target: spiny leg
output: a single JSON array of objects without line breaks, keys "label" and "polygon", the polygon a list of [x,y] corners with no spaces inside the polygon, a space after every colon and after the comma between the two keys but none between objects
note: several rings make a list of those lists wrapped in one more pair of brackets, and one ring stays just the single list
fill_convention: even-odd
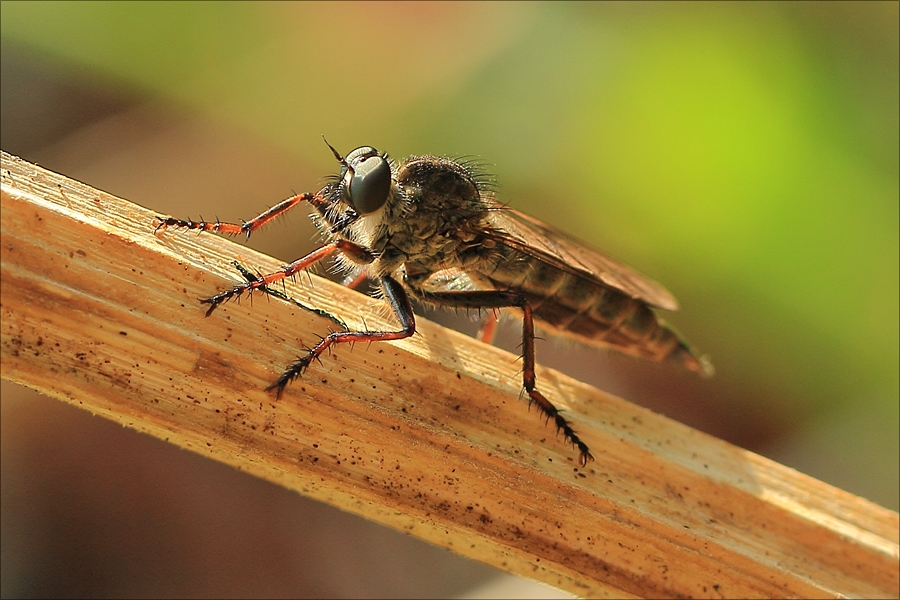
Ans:
[{"label": "spiny leg", "polygon": [[169,227],[174,227],[232,235],[244,234],[248,239],[251,233],[264,226],[304,201],[312,205],[323,217],[332,222],[331,233],[339,233],[359,218],[358,212],[349,208],[339,215],[327,218],[328,214],[337,202],[337,198],[331,194],[328,186],[316,193],[305,193],[293,196],[273,206],[252,219],[241,224],[220,221],[210,222],[202,220],[198,221],[177,219],[170,217],[157,216],[155,232],[159,236]]},{"label": "spiny leg", "polygon": [[523,373],[524,387],[530,398],[549,419],[553,419],[558,430],[562,430],[567,438],[579,449],[579,465],[585,467],[588,461],[593,461],[594,459],[587,446],[578,438],[565,418],[559,413],[558,409],[537,390],[535,386],[536,380],[535,376],[534,329],[532,311],[531,307],[526,301],[522,307],[523,313]]},{"label": "spiny leg", "polygon": [[[332,314],[322,309],[308,306],[297,300],[287,295],[286,292],[267,286],[263,285],[258,289],[269,295],[294,305],[304,310],[330,320],[346,332],[349,328],[343,320]],[[263,276],[259,273],[254,273],[236,261],[231,262],[249,283],[259,280]]]},{"label": "spiny leg", "polygon": [[320,194],[304,193],[287,199],[268,209],[256,217],[239,225],[234,223],[222,222],[217,219],[213,222],[203,221],[182,220],[169,217],[156,216],[157,223],[155,232],[159,235],[169,227],[174,227],[232,235],[243,234],[248,238],[252,232],[260,228],[286,212],[301,202],[306,200],[315,206],[317,200],[322,202]]},{"label": "spiny leg", "polygon": [[579,464],[583,467],[594,459],[588,447],[577,435],[567,420],[560,414],[559,410],[536,389],[535,364],[534,327],[532,309],[525,296],[519,293],[510,291],[483,291],[437,292],[419,290],[415,293],[420,296],[422,300],[444,306],[467,308],[493,308],[516,307],[523,311],[523,383],[525,391],[529,397],[529,402],[537,405],[539,409],[548,419],[552,419],[558,431],[562,431],[566,439],[579,450]]},{"label": "spiny leg", "polygon": [[302,374],[314,360],[318,360],[320,355],[333,345],[340,343],[370,342],[402,339],[412,336],[416,330],[414,313],[407,295],[403,288],[396,280],[389,276],[382,276],[381,282],[384,293],[401,325],[402,329],[398,331],[349,331],[333,332],[325,337],[304,356],[300,358],[283,373],[276,382],[266,388],[268,390],[275,390],[277,398],[281,398],[285,388],[291,381]]},{"label": "spiny leg", "polygon": [[247,282],[200,301],[202,303],[210,305],[205,316],[209,316],[220,305],[245,293],[266,288],[270,284],[292,276],[335,252],[340,251],[358,263],[364,264],[373,260],[373,256],[369,251],[354,243],[344,240],[338,240],[319,248],[303,257],[283,266],[281,270],[265,275],[255,275],[239,265],[235,265],[245,278]]}]

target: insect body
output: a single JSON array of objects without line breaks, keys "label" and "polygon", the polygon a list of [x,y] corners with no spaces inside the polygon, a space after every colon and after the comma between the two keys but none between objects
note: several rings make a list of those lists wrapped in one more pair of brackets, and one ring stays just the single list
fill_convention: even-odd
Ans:
[{"label": "insect body", "polygon": [[304,200],[314,206],[313,218],[326,240],[325,245],[273,273],[257,277],[241,267],[246,282],[201,301],[209,305],[208,315],[223,302],[255,290],[269,291],[268,285],[294,275],[330,255],[336,255],[339,265],[352,273],[363,273],[378,284],[401,326],[397,331],[333,331],[288,368],[269,388],[280,397],[288,383],[298,376],[329,347],[339,343],[403,339],[414,334],[416,326],[409,296],[431,305],[475,309],[514,309],[523,319],[523,383],[530,402],[535,404],[579,451],[579,462],[583,467],[594,456],[557,409],[535,386],[534,321],[550,331],[660,362],[672,361],[700,374],[710,374],[712,368],[657,318],[651,307],[674,310],[678,304],[663,287],[571,237],[497,202],[472,167],[460,161],[431,156],[412,156],[397,164],[371,147],[359,147],[344,158],[332,147],[342,171],[318,192],[295,195],[244,224],[187,221],[158,216],[157,233],[170,226],[246,236]]}]

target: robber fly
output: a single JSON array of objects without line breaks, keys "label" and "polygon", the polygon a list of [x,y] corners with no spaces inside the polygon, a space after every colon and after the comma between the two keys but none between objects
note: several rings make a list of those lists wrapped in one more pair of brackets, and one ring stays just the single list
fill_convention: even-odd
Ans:
[{"label": "robber fly", "polygon": [[340,267],[378,283],[401,327],[395,331],[334,331],[322,339],[268,387],[280,398],[286,386],[334,344],[404,339],[416,333],[416,323],[409,296],[429,305],[470,309],[512,309],[522,316],[523,326],[522,356],[524,390],[530,400],[579,451],[579,463],[583,468],[594,456],[557,408],[537,389],[535,377],[534,321],[549,331],[659,362],[674,362],[694,372],[709,375],[712,367],[658,319],[652,307],[675,311],[678,302],[662,286],[544,223],[500,204],[489,190],[484,179],[470,163],[436,156],[412,156],[398,163],[369,146],[357,148],[344,158],[328,143],[341,168],[320,191],[293,196],[243,224],[184,220],[157,216],[157,234],[174,227],[226,234],[250,234],[300,203],[307,202],[314,208],[312,217],[327,243],[309,254],[269,274],[254,274],[236,264],[247,281],[201,301],[209,306],[207,316],[224,302],[256,290],[267,292],[270,285],[291,276],[334,254]]}]

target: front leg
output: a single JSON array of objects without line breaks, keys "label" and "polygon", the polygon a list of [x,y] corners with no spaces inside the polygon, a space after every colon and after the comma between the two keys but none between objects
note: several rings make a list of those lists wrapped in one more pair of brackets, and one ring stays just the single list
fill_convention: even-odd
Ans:
[{"label": "front leg", "polygon": [[201,216],[200,221],[184,220],[168,217],[156,216],[157,223],[155,231],[156,235],[160,235],[169,227],[185,228],[191,230],[207,231],[229,235],[244,234],[248,239],[250,234],[283,214],[304,200],[314,205],[318,202],[322,202],[321,194],[304,193],[287,199],[270,208],[254,218],[241,224],[222,222],[217,218],[215,222],[204,221]]},{"label": "front leg", "polygon": [[[273,206],[252,219],[239,224],[221,221],[217,218],[214,222],[204,221],[201,216],[200,221],[178,219],[171,217],[156,216],[156,221],[155,234],[159,236],[171,227],[210,232],[228,235],[244,235],[249,238],[251,233],[271,222],[304,201],[309,202],[324,218],[332,211],[337,199],[328,193],[328,186],[316,193],[306,193],[295,195]],[[340,233],[360,217],[354,209],[347,209],[337,217],[331,228],[331,233]]]},{"label": "front leg", "polygon": [[409,299],[404,289],[396,280],[389,276],[384,276],[380,279],[385,297],[389,302],[402,328],[398,331],[347,331],[333,332],[325,337],[304,356],[300,358],[293,364],[271,385],[266,390],[276,390],[276,397],[280,399],[286,386],[308,368],[313,361],[319,359],[320,355],[333,345],[340,343],[371,342],[403,339],[411,336],[416,332],[415,317]]},{"label": "front leg", "polygon": [[423,301],[447,307],[470,308],[494,308],[515,307],[523,311],[523,336],[522,347],[523,369],[523,383],[525,391],[529,397],[529,404],[534,403],[548,419],[553,419],[558,431],[562,431],[566,439],[579,449],[579,464],[583,467],[594,459],[588,447],[577,435],[567,420],[561,415],[559,410],[536,389],[535,363],[534,328],[532,309],[524,294],[512,291],[483,291],[437,292],[420,290],[415,293]]}]

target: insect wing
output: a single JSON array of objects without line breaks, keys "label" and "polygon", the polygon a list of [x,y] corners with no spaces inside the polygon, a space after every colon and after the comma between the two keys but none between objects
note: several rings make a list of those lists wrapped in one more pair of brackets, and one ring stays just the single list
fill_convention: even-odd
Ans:
[{"label": "insect wing", "polygon": [[505,244],[564,271],[617,289],[652,306],[668,310],[678,310],[678,302],[663,286],[604,254],[578,239],[523,213],[506,207],[495,201],[496,209],[491,214],[494,230],[488,234],[499,243]]}]

